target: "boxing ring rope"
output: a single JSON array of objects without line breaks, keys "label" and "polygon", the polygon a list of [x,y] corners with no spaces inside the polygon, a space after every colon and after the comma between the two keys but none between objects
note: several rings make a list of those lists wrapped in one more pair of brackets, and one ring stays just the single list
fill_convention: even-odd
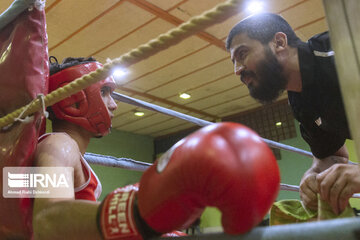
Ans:
[{"label": "boxing ring rope", "polygon": [[[128,158],[118,158],[113,156],[109,156],[98,154],[86,152],[84,156],[85,159],[88,163],[93,164],[111,167],[116,167],[125,169],[130,170],[144,172],[148,167],[152,165],[151,163],[144,162],[138,161]],[[280,190],[288,191],[299,192],[299,186],[280,183]],[[360,194],[355,194],[351,197],[356,198],[360,198]]]},{"label": "boxing ring rope", "polygon": [[[175,28],[170,30],[166,34],[161,34],[155,39],[151,40],[145,44],[143,44],[132,50],[122,55],[118,58],[108,61],[103,67],[83,76],[68,84],[48,94],[44,98],[45,107],[50,106],[103,79],[110,75],[111,72],[114,67],[119,66],[125,67],[134,64],[151,56],[169,47],[178,43],[184,39],[192,35],[196,32],[212,25],[220,22],[237,13],[239,5],[244,2],[241,0],[229,0],[224,3],[219,4],[212,9],[205,12],[202,15],[194,17]],[[35,99],[27,105],[8,114],[0,119],[0,129],[13,123],[15,118],[16,118],[20,115],[25,117],[42,109],[43,105],[40,99]]]},{"label": "boxing ring rope", "polygon": [[[128,158],[119,158],[112,156],[98,154],[86,152],[84,156],[85,159],[88,163],[110,167],[115,167],[130,170],[144,172],[145,170],[153,164],[145,162],[138,161]],[[294,185],[285,184],[281,184],[280,189],[282,190],[298,192],[299,191],[299,187]]]},{"label": "boxing ring rope", "polygon": [[[116,100],[133,105],[154,111],[185,120],[200,126],[206,126],[214,123],[213,122],[207,121],[172,110],[156,105],[137,99],[115,92],[113,92],[112,97]],[[290,146],[273,141],[263,138],[261,139],[270,146],[276,148],[285,150],[297,153],[311,158],[313,157],[312,153],[307,151]]]},{"label": "boxing ring rope", "polygon": [[153,164],[149,163],[138,161],[128,158],[119,158],[111,156],[107,156],[93,153],[90,153],[86,152],[84,156],[84,157],[88,163],[105,166],[112,167],[116,167],[125,169],[129,170],[138,171],[144,172],[148,167],[152,165]]},{"label": "boxing ring rope", "polygon": [[[127,96],[116,92],[112,92],[112,97],[116,100],[136,106],[168,115],[174,117],[185,120],[200,126],[206,126],[214,123],[213,122],[207,121],[169,109],[153,104],[137,99]],[[313,158],[313,154],[311,152],[300,149],[273,141],[268,139],[263,138],[261,139],[271,147],[297,153],[304,156],[308,157]],[[349,161],[350,164],[358,164],[353,162]]]},{"label": "boxing ring rope", "polygon": [[[169,109],[150,103],[137,99],[116,92],[112,92],[112,97],[116,100],[125,103],[140,107],[174,117],[185,120],[200,126],[206,126],[214,123],[212,122],[201,119],[188,115]],[[138,161],[127,158],[118,158],[110,156],[105,156],[97,154],[91,153],[85,153],[84,157],[89,163],[107,166],[117,167],[126,169],[131,170],[140,171],[144,171],[152,164]],[[307,151],[283,144],[270,140],[263,138],[261,139],[271,147],[280,149],[300,154],[311,158],[313,157],[312,153]],[[280,190],[289,191],[299,192],[299,186],[280,183]],[[360,194],[354,194],[352,198],[360,198]],[[357,164],[350,161],[348,162],[352,164]]]},{"label": "boxing ring rope", "polygon": [[[119,158],[112,156],[98,154],[86,152],[84,156],[85,159],[88,163],[110,167],[115,167],[130,170],[144,172],[145,170],[153,164],[145,162],[138,161],[128,158]],[[299,192],[299,187],[295,185],[283,184],[282,182],[280,185],[280,190]]]}]

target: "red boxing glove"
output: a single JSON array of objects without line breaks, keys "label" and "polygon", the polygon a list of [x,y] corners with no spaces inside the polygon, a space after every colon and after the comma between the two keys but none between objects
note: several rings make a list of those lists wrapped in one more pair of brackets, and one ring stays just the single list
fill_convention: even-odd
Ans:
[{"label": "red boxing glove", "polygon": [[270,208],[278,193],[280,185],[280,176],[278,167],[275,157],[270,149],[255,132],[240,124],[232,123],[216,123],[203,128],[190,135],[176,144],[168,151],[152,166],[142,175],[138,196],[138,205],[141,216],[151,228],[158,232],[167,232],[177,229],[187,228],[199,217],[206,206],[215,206],[222,212],[222,224],[225,232],[229,234],[238,234],[243,233],[260,223]]},{"label": "red boxing glove", "polygon": [[206,206],[215,206],[222,212],[222,224],[226,233],[233,234],[243,233],[255,226],[263,219],[277,195],[280,184],[279,170],[274,156],[269,148],[255,132],[242,125],[234,123],[218,123],[203,128],[190,135],[176,144],[142,175],[138,194],[134,189],[120,188],[107,196],[103,203],[99,213],[100,227],[105,239],[132,239],[137,240],[158,235],[178,229],[188,228],[202,213]]}]

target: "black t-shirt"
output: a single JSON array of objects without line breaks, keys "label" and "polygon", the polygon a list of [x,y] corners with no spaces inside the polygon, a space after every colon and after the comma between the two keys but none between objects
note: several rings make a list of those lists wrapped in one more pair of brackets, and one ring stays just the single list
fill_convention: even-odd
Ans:
[{"label": "black t-shirt", "polygon": [[344,145],[346,139],[350,138],[350,134],[344,107],[340,91],[339,83],[334,61],[334,53],[331,48],[328,32],[317,35],[309,39],[307,43],[302,43],[298,48],[299,62],[302,81],[302,89],[301,93],[288,91],[288,98],[295,117],[300,123],[300,130],[303,138],[309,145],[314,156],[318,158],[323,158],[331,155]]}]

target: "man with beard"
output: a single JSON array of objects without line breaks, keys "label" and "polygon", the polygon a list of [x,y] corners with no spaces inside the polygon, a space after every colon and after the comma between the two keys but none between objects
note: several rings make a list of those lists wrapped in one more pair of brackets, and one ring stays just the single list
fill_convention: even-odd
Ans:
[{"label": "man with beard", "polygon": [[230,53],[236,75],[240,76],[240,80],[247,86],[252,97],[263,103],[274,102],[283,91],[287,90],[289,102],[295,117],[300,123],[300,130],[303,138],[309,145],[314,156],[311,168],[305,172],[300,183],[300,196],[305,206],[311,209],[317,209],[317,194],[331,205],[334,213],[339,214],[345,209],[352,194],[360,191],[360,166],[347,164],[349,156],[345,144],[345,140],[350,138],[349,130],[339,86],[339,83],[334,62],[334,54],[330,45],[329,34],[325,32],[312,37],[306,42],[302,42],[296,35],[288,23],[279,15],[268,13],[260,13],[249,17],[241,21],[232,28],[226,41],[226,48]]}]

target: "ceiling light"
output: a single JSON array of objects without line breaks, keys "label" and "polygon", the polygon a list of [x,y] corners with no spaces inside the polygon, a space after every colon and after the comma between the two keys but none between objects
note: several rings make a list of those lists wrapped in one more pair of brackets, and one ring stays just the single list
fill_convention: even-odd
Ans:
[{"label": "ceiling light", "polygon": [[135,114],[133,115],[140,117],[144,116],[144,112],[138,111],[137,111],[133,113]]},{"label": "ceiling light", "polygon": [[121,68],[118,68],[114,69],[114,70],[112,74],[114,77],[119,78],[124,76],[128,74],[128,72]]},{"label": "ceiling light", "polygon": [[191,95],[186,93],[182,93],[178,96],[183,99],[187,99],[191,98]]},{"label": "ceiling light", "polygon": [[250,2],[249,3],[247,9],[247,10],[253,14],[260,12],[263,10],[263,2],[259,1],[252,1]]},{"label": "ceiling light", "polygon": [[276,125],[278,127],[280,127],[282,124],[282,122],[276,122],[275,126]]}]

